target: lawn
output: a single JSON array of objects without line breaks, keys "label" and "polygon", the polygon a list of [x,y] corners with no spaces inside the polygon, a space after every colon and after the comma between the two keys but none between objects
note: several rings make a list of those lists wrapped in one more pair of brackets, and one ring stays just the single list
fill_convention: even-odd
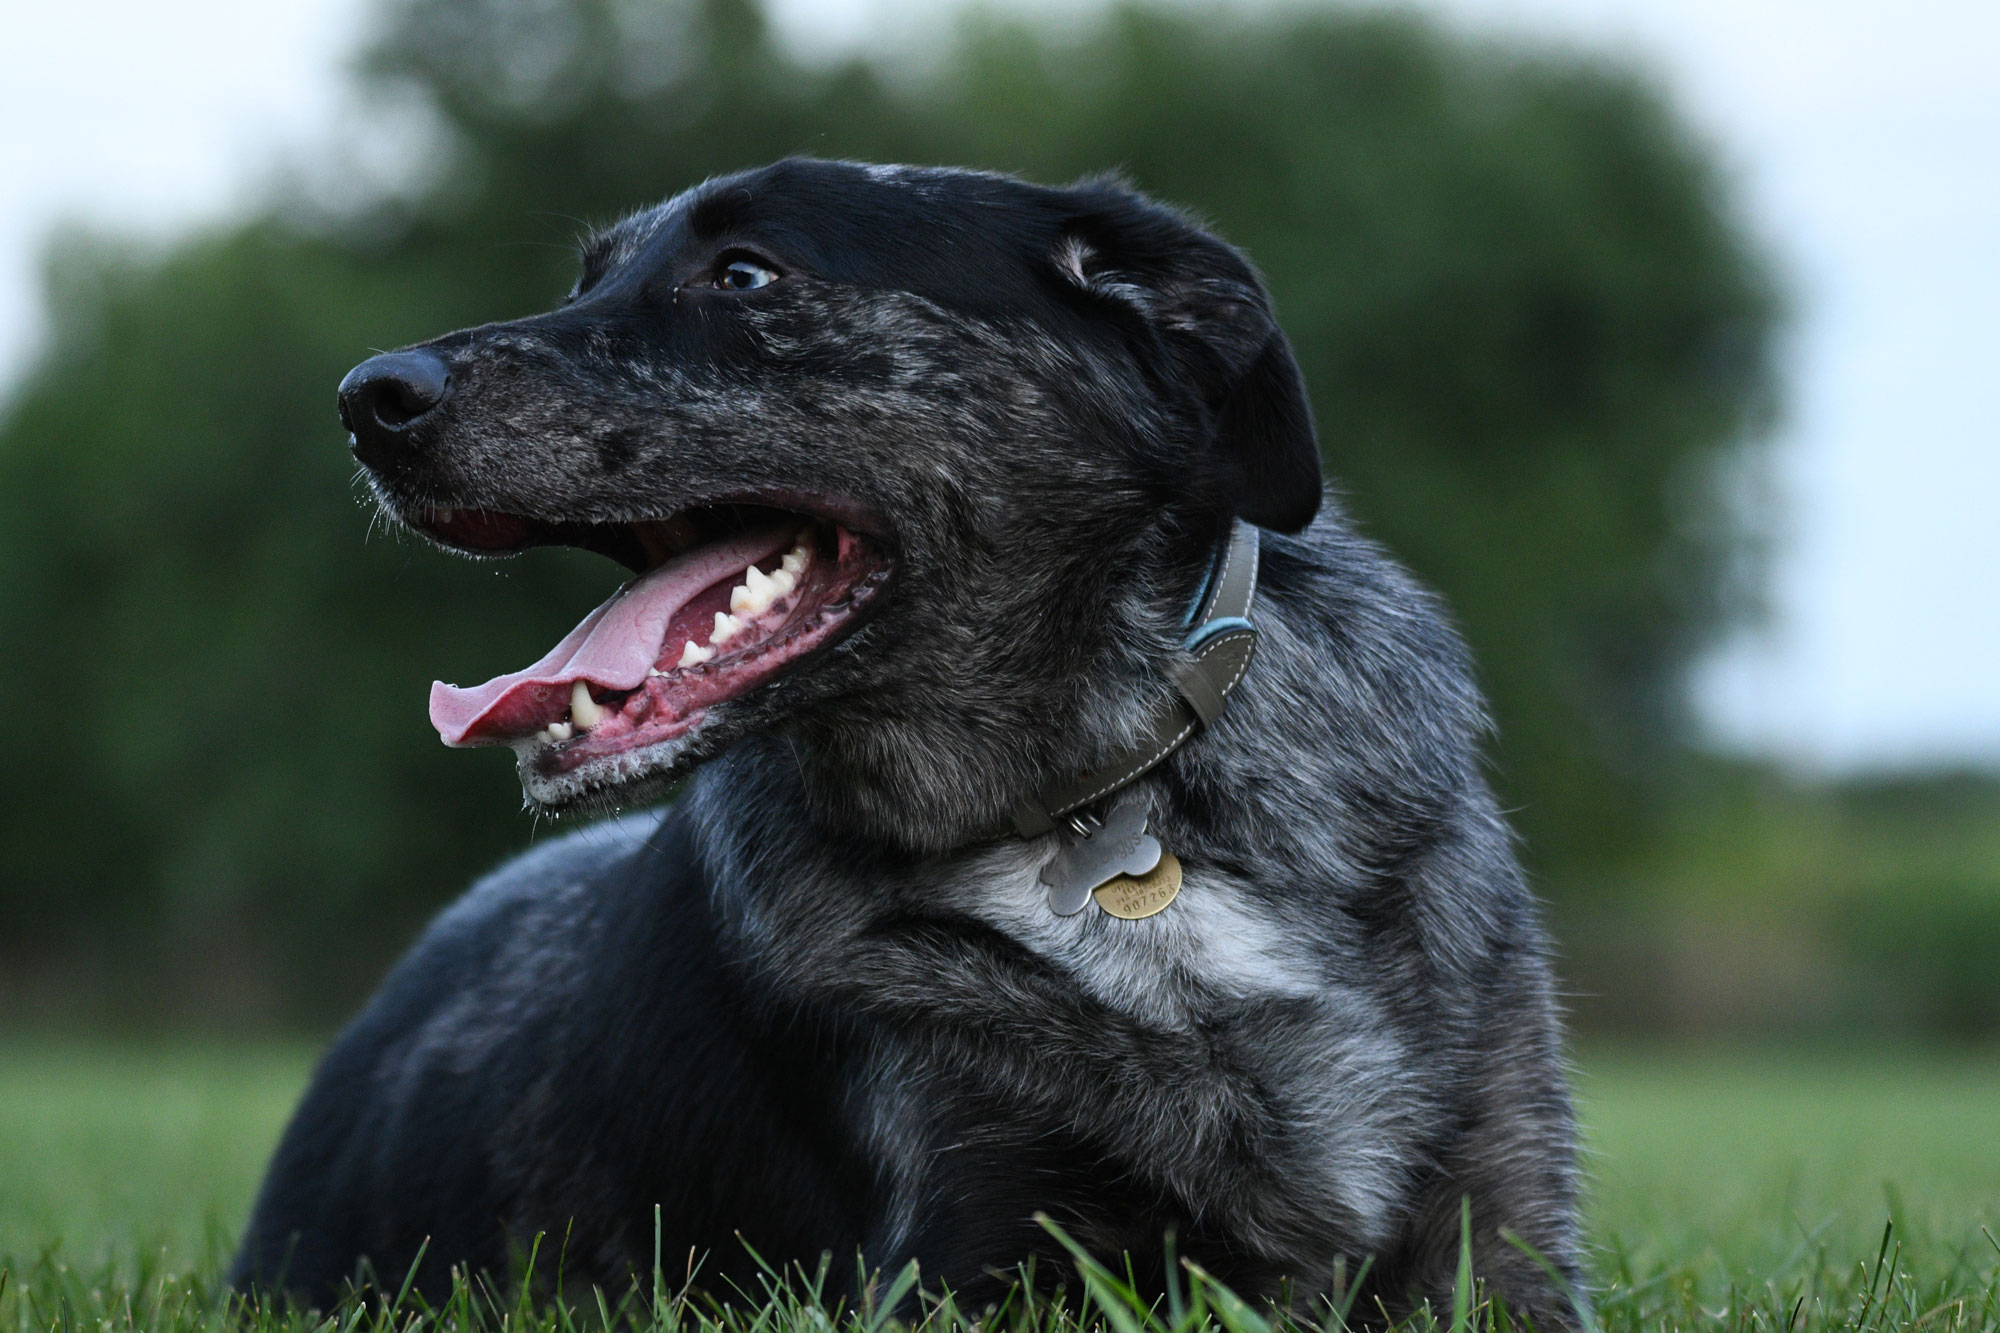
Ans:
[{"label": "lawn", "polygon": [[[1645,1052],[1619,1049],[1585,1053],[1579,1087],[1593,1181],[1589,1212],[1606,1327],[2000,1329],[2000,1207],[2000,1058],[1982,1055]],[[215,1319],[211,1279],[244,1215],[264,1158],[310,1065],[311,1051],[295,1046],[207,1045],[136,1046],[0,1043],[0,1271],[0,1331],[34,1327],[192,1328]],[[826,1329],[819,1313],[786,1306],[778,1322]],[[1255,1316],[1221,1304],[1217,1318],[1230,1329],[1256,1328]]]}]

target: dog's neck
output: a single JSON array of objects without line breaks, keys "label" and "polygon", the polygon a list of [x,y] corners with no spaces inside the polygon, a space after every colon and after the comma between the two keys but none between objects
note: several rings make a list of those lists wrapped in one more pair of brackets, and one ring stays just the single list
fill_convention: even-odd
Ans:
[{"label": "dog's neck", "polygon": [[1147,708],[1133,741],[1109,754],[1082,775],[1058,777],[1015,803],[1011,816],[1014,829],[1022,838],[1041,837],[1067,822],[1079,836],[1088,836],[1094,809],[1159,765],[1193,735],[1216,722],[1255,654],[1256,632],[1250,618],[1256,590],[1259,530],[1239,518],[1232,523],[1190,608],[1179,659],[1170,674],[1172,688],[1160,692]]},{"label": "dog's neck", "polygon": [[[993,629],[952,652],[916,648],[898,675],[844,697],[836,707],[803,713],[791,727],[742,748],[798,772],[803,785],[791,807],[829,834],[895,854],[927,857],[1026,832],[1014,817],[1025,801],[1039,798],[1044,829],[1087,801],[1089,787],[1049,800],[1084,772],[1115,773],[1117,758],[1138,751],[1165,713],[1182,719],[1163,738],[1190,741],[1205,731],[1199,719],[1241,674],[1249,625],[1220,611],[1248,609],[1259,530],[1221,521],[1192,544],[1186,516],[1166,516],[1126,528],[1134,534],[1117,552],[1098,551],[1066,571],[1062,594],[1026,582],[1007,591],[1012,602],[992,608]],[[1233,660],[1211,659],[1214,674],[1189,675],[1191,632],[1221,621],[1193,646],[1237,650]],[[1142,755],[1171,764],[1175,749],[1155,739]],[[1133,762],[1128,776],[1138,779],[1147,766]],[[948,642],[934,627],[923,641]]]}]

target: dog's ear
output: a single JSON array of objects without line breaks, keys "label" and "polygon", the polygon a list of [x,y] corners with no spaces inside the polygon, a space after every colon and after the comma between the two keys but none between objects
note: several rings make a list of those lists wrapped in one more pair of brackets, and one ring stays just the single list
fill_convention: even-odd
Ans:
[{"label": "dog's ear", "polygon": [[1256,271],[1238,251],[1184,218],[1113,181],[1092,180],[1069,191],[1076,207],[1050,257],[1061,278],[1087,296],[1116,303],[1140,316],[1142,340],[1165,386],[1192,396],[1206,424],[1209,454],[1195,463],[1219,504],[1253,524],[1281,532],[1297,532],[1311,521],[1321,502],[1320,454],[1302,375]]}]

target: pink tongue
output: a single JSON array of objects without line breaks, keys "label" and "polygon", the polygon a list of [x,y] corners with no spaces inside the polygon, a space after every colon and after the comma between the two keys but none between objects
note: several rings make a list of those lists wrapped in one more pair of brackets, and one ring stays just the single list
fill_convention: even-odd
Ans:
[{"label": "pink tongue", "polygon": [[591,613],[540,661],[521,671],[466,688],[433,682],[428,715],[446,745],[467,747],[502,743],[534,732],[566,715],[574,681],[583,680],[603,691],[625,691],[640,687],[665,649],[664,638],[673,615],[704,590],[785,549],[796,533],[790,528],[770,528],[698,548],[640,577]]}]

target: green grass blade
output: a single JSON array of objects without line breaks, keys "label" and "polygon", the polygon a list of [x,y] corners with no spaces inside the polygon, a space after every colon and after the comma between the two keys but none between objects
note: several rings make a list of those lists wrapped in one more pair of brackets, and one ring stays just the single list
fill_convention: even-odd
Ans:
[{"label": "green grass blade", "polygon": [[1473,1292],[1473,1273],[1470,1208],[1469,1196],[1461,1196],[1461,1228],[1458,1263],[1452,1295],[1452,1316],[1449,1333],[1470,1333]]}]

